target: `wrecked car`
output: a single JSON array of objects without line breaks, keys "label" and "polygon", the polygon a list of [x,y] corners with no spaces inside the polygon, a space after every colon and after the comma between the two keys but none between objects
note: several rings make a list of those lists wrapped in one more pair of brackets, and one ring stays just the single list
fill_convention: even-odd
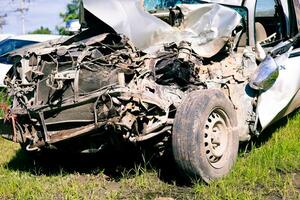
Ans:
[{"label": "wrecked car", "polygon": [[300,8],[298,0],[279,1],[273,0],[268,5],[269,12],[260,11],[263,0],[229,0],[193,1],[177,4],[170,8],[158,7],[149,13],[142,6],[142,2],[138,0],[82,0],[81,17],[82,32],[67,40],[58,44],[29,49],[25,53],[13,55],[14,66],[5,79],[9,94],[12,98],[12,106],[7,110],[6,123],[11,124],[12,129],[11,133],[2,133],[3,137],[18,143],[28,151],[37,151],[45,149],[67,149],[84,153],[101,151],[108,145],[117,146],[121,143],[152,144],[163,154],[166,148],[171,148],[178,167],[186,177],[201,178],[206,182],[227,175],[236,160],[240,141],[248,141],[253,137],[259,136],[265,128],[299,107],[300,103],[300,88],[299,47]]}]

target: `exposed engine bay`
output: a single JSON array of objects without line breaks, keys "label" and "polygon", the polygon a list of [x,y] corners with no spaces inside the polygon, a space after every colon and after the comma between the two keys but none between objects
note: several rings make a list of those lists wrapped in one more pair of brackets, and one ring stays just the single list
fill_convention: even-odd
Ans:
[{"label": "exposed engine bay", "polygon": [[102,34],[68,46],[49,47],[39,51],[30,52],[19,61],[15,68],[18,75],[7,81],[10,93],[14,97],[12,114],[18,116],[15,121],[13,140],[22,143],[30,143],[29,148],[39,147],[74,137],[94,132],[98,134],[99,129],[112,130],[120,133],[123,138],[132,142],[142,141],[163,134],[170,135],[177,107],[186,94],[194,90],[213,88],[220,88],[230,97],[238,109],[240,103],[233,93],[235,87],[244,87],[247,83],[248,77],[253,69],[242,65],[247,59],[238,58],[238,54],[228,54],[226,50],[216,57],[224,57],[221,61],[215,63],[211,60],[203,59],[193,52],[188,42],[182,42],[178,45],[172,43],[164,46],[163,50],[153,55],[146,54],[136,49],[125,36],[114,34]]}]

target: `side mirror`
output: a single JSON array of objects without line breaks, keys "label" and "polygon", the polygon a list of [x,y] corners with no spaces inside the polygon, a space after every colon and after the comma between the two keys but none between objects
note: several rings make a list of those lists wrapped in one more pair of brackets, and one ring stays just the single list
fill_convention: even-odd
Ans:
[{"label": "side mirror", "polygon": [[270,56],[268,55],[260,64],[258,68],[252,76],[249,83],[250,87],[256,90],[264,90],[264,91],[270,88],[275,82],[279,75],[279,68],[277,64],[274,59]]},{"label": "side mirror", "polygon": [[68,20],[66,23],[66,29],[68,32],[77,33],[79,32],[81,27],[80,23],[78,19],[71,19],[73,20]]}]

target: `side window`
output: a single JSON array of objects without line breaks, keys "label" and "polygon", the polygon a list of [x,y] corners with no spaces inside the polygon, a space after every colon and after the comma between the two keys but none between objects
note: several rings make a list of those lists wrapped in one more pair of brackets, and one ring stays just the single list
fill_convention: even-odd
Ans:
[{"label": "side window", "polygon": [[284,38],[286,32],[285,27],[285,20],[282,7],[281,6],[278,2],[277,0],[257,0],[256,2],[255,17],[255,29],[256,41],[261,43],[263,45],[271,45],[280,41]]},{"label": "side window", "polygon": [[275,7],[276,5],[274,0],[257,0],[256,8],[255,13],[256,17],[271,17],[275,16]]}]

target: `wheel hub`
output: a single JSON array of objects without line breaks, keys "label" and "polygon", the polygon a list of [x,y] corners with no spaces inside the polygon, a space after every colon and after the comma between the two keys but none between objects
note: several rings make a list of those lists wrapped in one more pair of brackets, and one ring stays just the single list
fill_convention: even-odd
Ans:
[{"label": "wheel hub", "polygon": [[212,166],[216,168],[221,168],[225,163],[226,159],[224,158],[227,152],[229,136],[229,133],[228,128],[229,122],[228,118],[226,114],[223,110],[219,109],[215,109],[209,116],[207,119],[205,126],[204,139],[204,144],[206,156],[207,159]]}]

